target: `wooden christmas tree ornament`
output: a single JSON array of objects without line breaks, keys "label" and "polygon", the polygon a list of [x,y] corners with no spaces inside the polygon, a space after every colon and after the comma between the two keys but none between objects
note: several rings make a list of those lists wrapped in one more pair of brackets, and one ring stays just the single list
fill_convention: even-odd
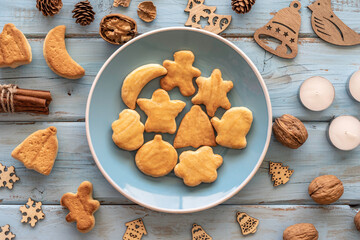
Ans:
[{"label": "wooden christmas tree ornament", "polygon": [[360,35],[350,28],[341,20],[336,16],[332,10],[331,5],[331,0],[319,0],[308,6],[308,7],[312,12],[311,23],[313,29],[317,36],[325,41],[335,45],[346,46],[351,46],[355,45],[360,44]]},{"label": "wooden christmas tree ornament", "polygon": [[212,240],[212,237],[207,234],[200,225],[194,224],[193,223],[192,232],[192,240]]},{"label": "wooden christmas tree ornament", "polygon": [[28,223],[32,226],[30,227],[35,227],[35,225],[39,220],[44,219],[45,216],[43,212],[42,211],[42,203],[40,202],[36,202],[29,198],[27,203],[19,208],[23,216],[22,217],[21,222],[24,223]]},{"label": "wooden christmas tree ornament", "polygon": [[[290,7],[285,8],[276,13],[274,17],[267,24],[260,28],[255,32],[254,37],[255,41],[263,48],[267,51],[277,56],[284,58],[291,59],[296,57],[298,52],[298,36],[301,24],[301,17],[299,13],[301,6],[300,1],[293,1],[290,5]],[[280,41],[280,45],[278,45],[275,49],[270,46],[268,41],[262,37],[268,37],[273,38]]]},{"label": "wooden christmas tree ornament", "polygon": [[7,225],[0,227],[0,240],[11,240],[17,236],[11,232],[10,231],[10,225],[7,224]]},{"label": "wooden christmas tree ornament", "polygon": [[249,216],[248,214],[240,212],[237,212],[236,217],[237,221],[239,224],[243,235],[247,235],[251,233],[255,233],[257,231],[257,227],[259,223],[259,220]]},{"label": "wooden christmas tree ornament", "polygon": [[[205,0],[189,0],[185,12],[189,12],[189,16],[185,26],[188,26],[209,31],[218,34],[225,30],[230,24],[231,20],[231,15],[221,15],[215,14],[216,7],[212,6],[207,6],[203,4]],[[202,18],[207,19],[208,23],[205,27],[202,27],[200,22]]]},{"label": "wooden christmas tree ornament", "polygon": [[127,227],[126,231],[123,236],[123,240],[141,240],[141,239],[143,235],[147,235],[147,230],[146,232],[145,226],[141,218],[134,220],[126,223],[125,226]]},{"label": "wooden christmas tree ornament", "polygon": [[289,170],[288,167],[284,167],[283,168],[282,163],[278,163],[270,162],[269,174],[273,175],[272,176],[272,181],[274,182],[274,186],[278,186],[281,184],[286,184],[289,180],[294,171],[295,170]]},{"label": "wooden christmas tree ornament", "polygon": [[15,168],[12,166],[6,168],[5,166],[0,163],[0,188],[3,187],[8,187],[6,188],[11,189],[13,188],[13,185],[16,181],[21,180],[16,176],[15,172]]}]

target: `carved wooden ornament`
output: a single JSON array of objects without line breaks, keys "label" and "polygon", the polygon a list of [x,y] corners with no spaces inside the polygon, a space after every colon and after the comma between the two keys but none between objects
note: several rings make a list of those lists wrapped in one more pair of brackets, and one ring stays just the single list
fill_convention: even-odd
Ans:
[{"label": "carved wooden ornament", "polygon": [[[254,37],[255,41],[263,48],[267,51],[277,56],[284,58],[290,59],[296,57],[298,52],[298,36],[301,24],[301,17],[299,13],[301,6],[300,1],[293,1],[290,5],[290,7],[285,8],[276,13],[274,17],[264,26],[260,28],[255,32]],[[271,37],[281,42],[275,49],[270,46],[268,41],[261,37]]]},{"label": "carved wooden ornament", "polygon": [[16,181],[21,180],[16,176],[15,172],[15,168],[12,166],[6,168],[5,166],[0,163],[0,188],[3,187],[8,187],[6,188],[11,189],[13,188],[13,185]]},{"label": "carved wooden ornament", "polygon": [[7,224],[7,225],[0,227],[0,240],[11,240],[17,236],[11,232],[10,229],[10,225]]},{"label": "carved wooden ornament", "polygon": [[[209,31],[218,34],[225,30],[230,24],[231,20],[231,15],[221,15],[215,14],[216,7],[203,5],[204,0],[189,0],[185,12],[189,12],[189,16],[185,26],[188,26]],[[201,18],[207,18],[208,22],[208,26],[202,27],[200,23]]]},{"label": "carved wooden ornament", "polygon": [[35,225],[39,220],[44,219],[45,215],[42,210],[42,203],[40,202],[36,202],[30,198],[29,198],[27,203],[19,208],[22,214],[22,217],[21,222],[24,223],[28,223],[32,226],[30,227],[35,227]]},{"label": "carved wooden ornament", "polygon": [[123,240],[141,240],[141,239],[143,235],[147,235],[147,230],[146,232],[145,226],[142,219],[140,218],[126,223],[125,226],[128,228],[123,236]]},{"label": "carved wooden ornament", "polygon": [[206,233],[201,226],[197,224],[193,224],[192,231],[191,230],[192,234],[192,240],[212,240],[213,238]]},{"label": "carved wooden ornament", "polygon": [[325,41],[335,45],[346,46],[350,46],[360,44],[360,35],[350,28],[337,17],[332,10],[331,5],[331,0],[317,0],[312,4],[307,7],[312,11],[311,23],[313,29],[317,36]]},{"label": "carved wooden ornament", "polygon": [[241,231],[243,235],[247,235],[253,233],[254,233],[257,231],[257,227],[259,223],[259,220],[254,218],[250,216],[246,213],[241,212],[237,212],[236,215],[237,222],[239,223],[241,230]]},{"label": "carved wooden ornament", "polygon": [[272,176],[272,181],[274,182],[274,186],[278,186],[281,184],[285,184],[289,181],[292,174],[293,174],[294,170],[289,170],[287,166],[286,167],[282,166],[282,163],[278,163],[270,162],[269,174],[273,175]]}]

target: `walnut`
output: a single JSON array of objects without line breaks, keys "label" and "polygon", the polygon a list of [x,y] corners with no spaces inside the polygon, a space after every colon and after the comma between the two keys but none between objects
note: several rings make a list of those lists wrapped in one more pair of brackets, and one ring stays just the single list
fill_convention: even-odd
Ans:
[{"label": "walnut", "polygon": [[356,225],[357,230],[360,231],[360,210],[356,215],[354,219],[355,227]]},{"label": "walnut", "polygon": [[311,182],[308,188],[308,192],[312,199],[316,202],[320,204],[330,204],[336,202],[342,195],[344,191],[344,188],[342,183],[336,176],[332,175],[324,175],[316,178]]},{"label": "walnut", "polygon": [[317,240],[318,238],[318,232],[313,224],[307,223],[300,223],[287,227],[283,233],[283,240]]},{"label": "walnut", "polygon": [[139,18],[146,22],[150,22],[154,20],[156,17],[156,6],[152,3],[154,2],[148,1],[144,1],[138,5],[138,9],[137,11]]},{"label": "walnut", "polygon": [[116,45],[123,44],[134,38],[137,33],[137,26],[136,21],[131,18],[121,14],[109,14],[102,19],[100,25],[100,34],[103,39],[108,42]]},{"label": "walnut", "polygon": [[308,137],[308,133],[306,128],[302,122],[300,120],[293,116],[288,114],[286,114],[276,119],[273,125],[273,132],[276,139],[285,146],[289,147],[290,148],[295,149],[299,148],[302,144],[304,144]]}]

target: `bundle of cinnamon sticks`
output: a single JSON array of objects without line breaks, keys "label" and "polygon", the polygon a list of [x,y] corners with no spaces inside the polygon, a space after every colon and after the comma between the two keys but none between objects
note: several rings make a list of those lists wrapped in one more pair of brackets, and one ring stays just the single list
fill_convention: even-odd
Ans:
[{"label": "bundle of cinnamon sticks", "polygon": [[[0,113],[10,112],[23,112],[49,115],[49,104],[51,103],[52,99],[50,91],[35,90],[16,88],[16,89],[10,94],[13,94],[9,97],[8,90],[5,88],[3,95],[0,90]],[[2,85],[0,85],[1,90]]]}]

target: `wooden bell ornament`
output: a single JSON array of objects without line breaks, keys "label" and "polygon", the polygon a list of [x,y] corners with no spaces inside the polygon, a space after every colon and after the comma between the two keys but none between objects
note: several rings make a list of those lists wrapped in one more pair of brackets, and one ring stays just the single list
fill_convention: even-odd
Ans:
[{"label": "wooden bell ornament", "polygon": [[246,213],[242,212],[237,212],[236,215],[237,222],[239,223],[241,230],[242,234],[245,235],[252,234],[256,232],[257,231],[257,227],[259,223],[259,220],[254,218],[250,216]]},{"label": "wooden bell ornament", "polygon": [[[254,37],[255,41],[263,48],[267,51],[277,56],[284,58],[290,59],[295,58],[298,52],[298,36],[301,24],[301,17],[299,13],[301,6],[300,1],[293,1],[290,5],[290,7],[282,9],[278,12],[275,15],[266,25],[259,29],[255,32]],[[262,37],[270,37],[280,41],[280,45],[275,49],[270,46],[268,41]]]}]

